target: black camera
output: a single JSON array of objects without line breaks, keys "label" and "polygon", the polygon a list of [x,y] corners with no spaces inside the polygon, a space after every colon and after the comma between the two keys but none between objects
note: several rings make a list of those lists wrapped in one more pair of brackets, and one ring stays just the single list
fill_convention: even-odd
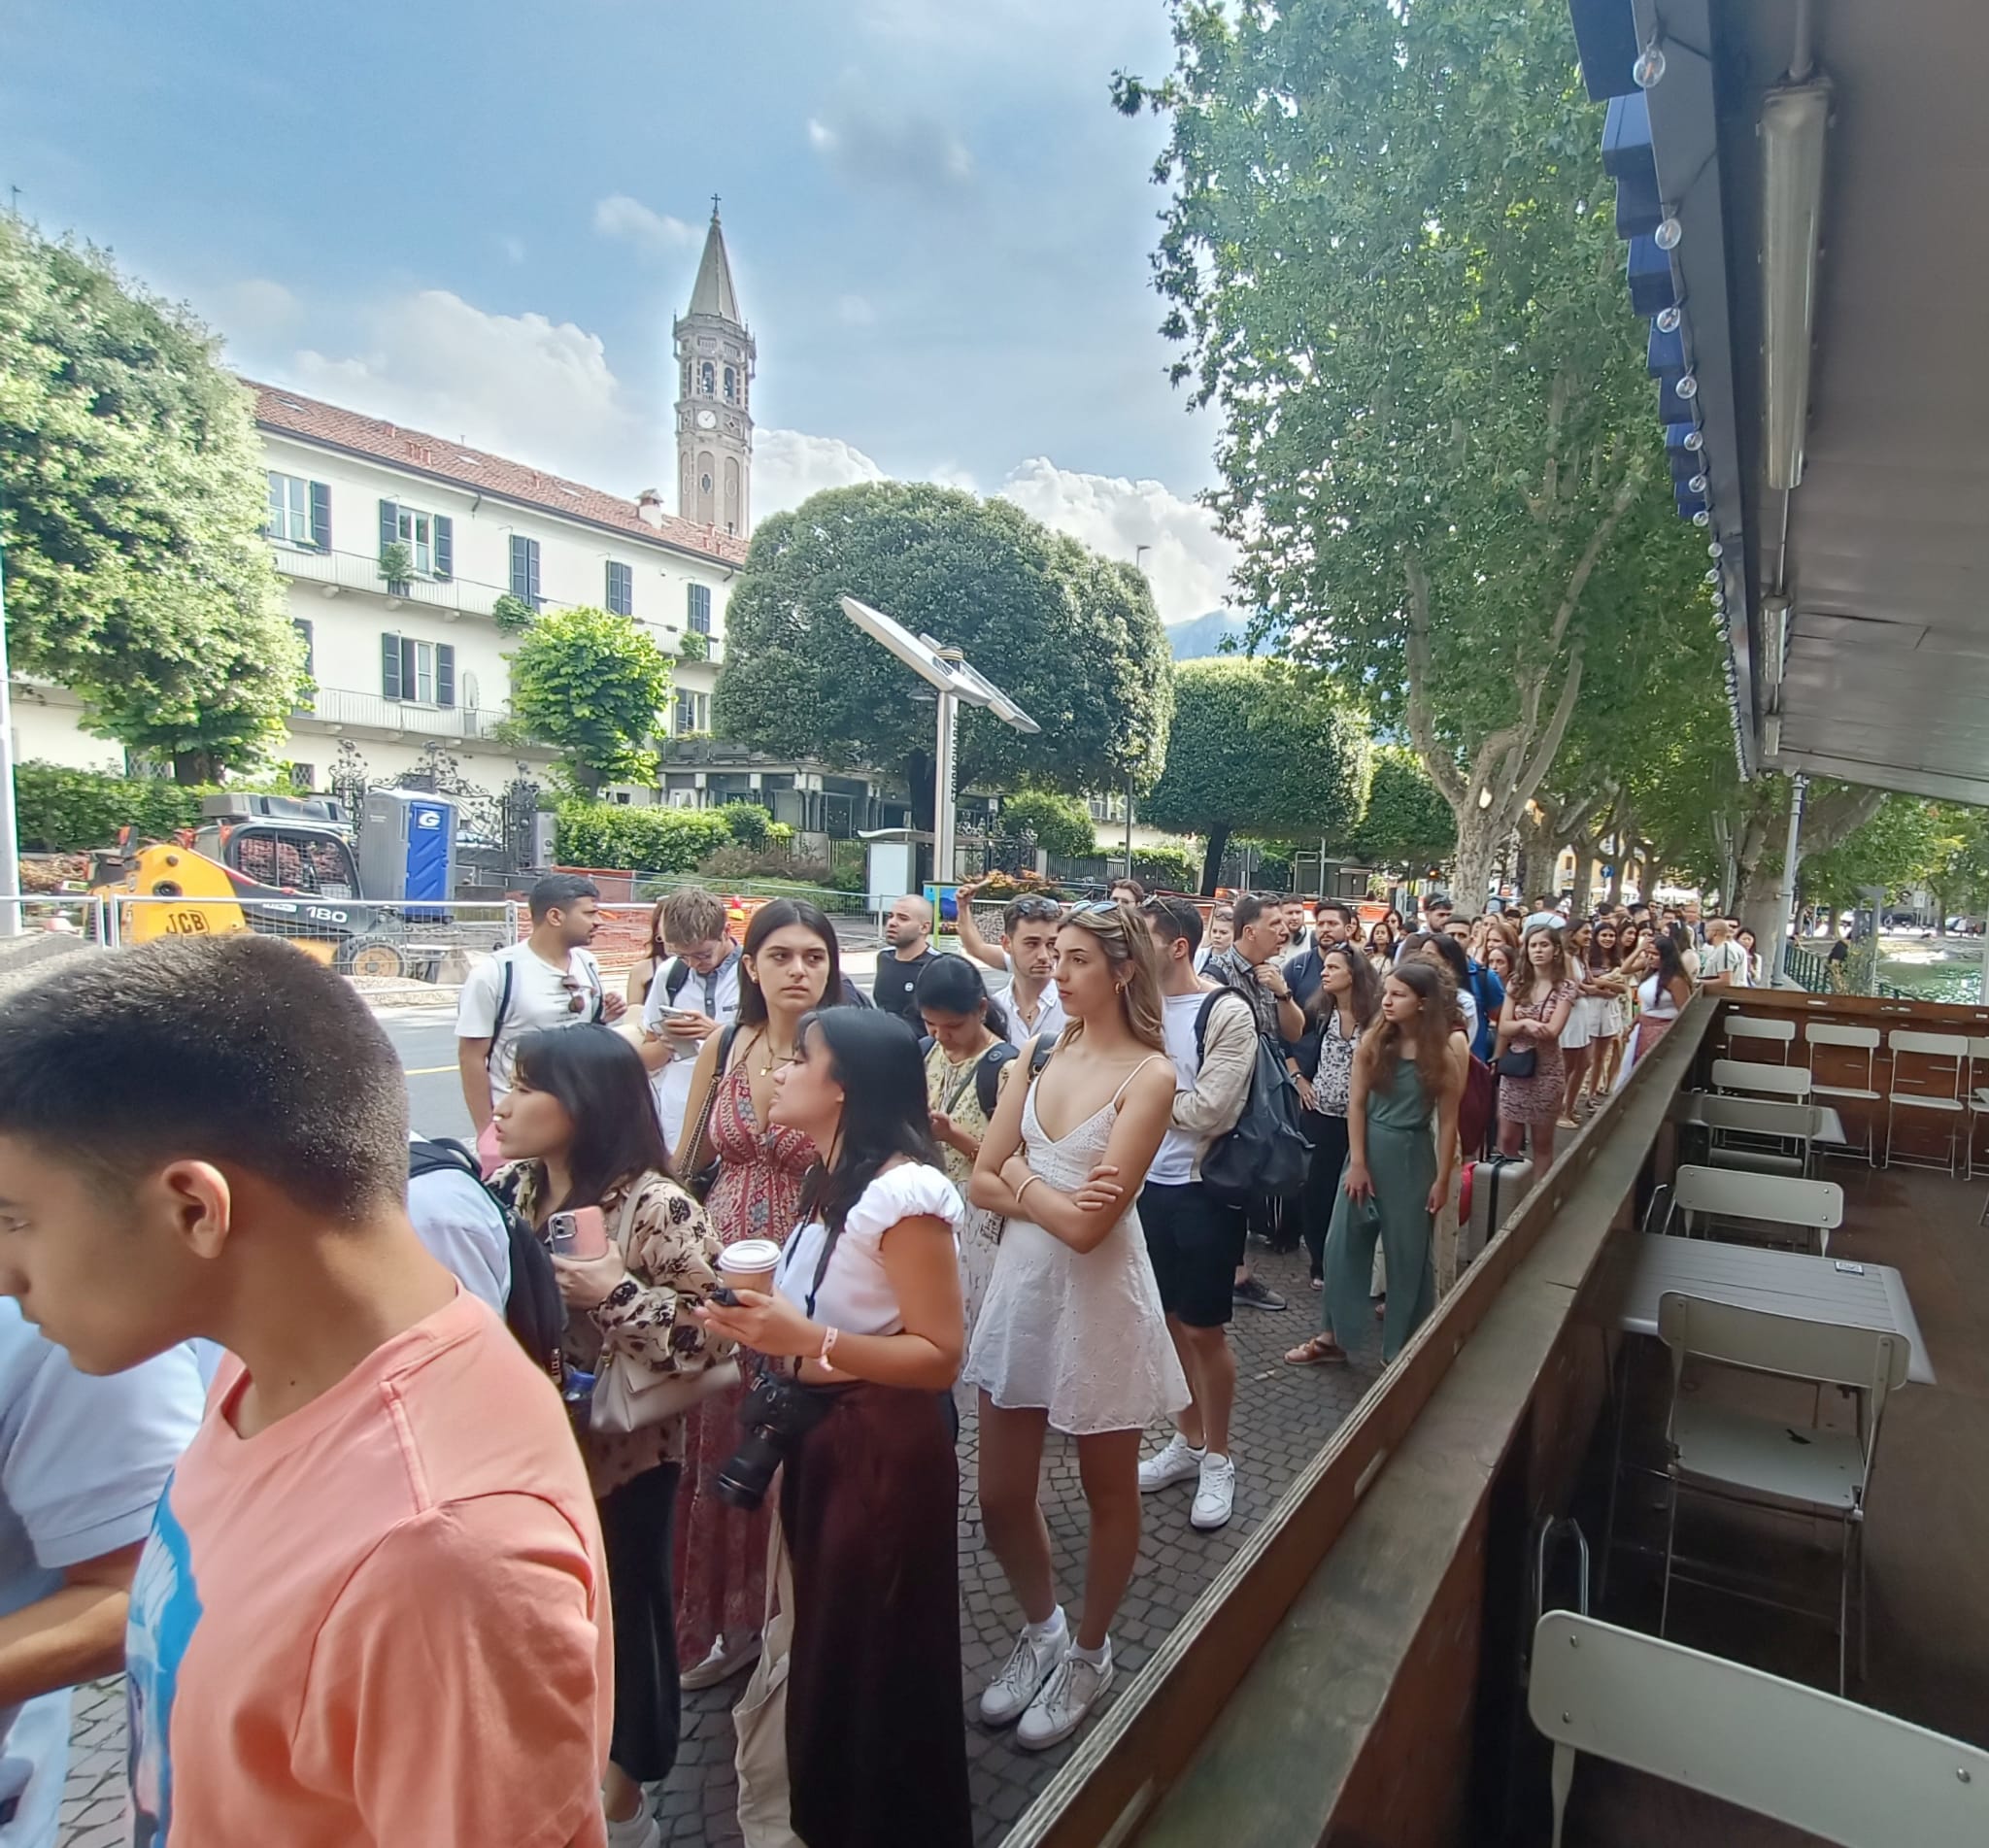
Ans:
[{"label": "black camera", "polygon": [[804,1387],[789,1378],[762,1375],[748,1394],[738,1416],[746,1435],[732,1456],[717,1470],[714,1487],[725,1503],[750,1512],[760,1508],[774,1473],[829,1409],[830,1395]]}]

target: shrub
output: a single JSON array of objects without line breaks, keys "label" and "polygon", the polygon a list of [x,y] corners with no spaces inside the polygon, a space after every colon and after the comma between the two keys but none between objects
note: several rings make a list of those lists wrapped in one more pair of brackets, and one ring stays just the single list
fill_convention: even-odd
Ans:
[{"label": "shrub", "polygon": [[1146,849],[1135,848],[1132,858],[1132,875],[1150,890],[1159,889],[1180,891],[1196,891],[1199,882],[1199,867],[1184,849],[1167,846],[1160,846]]},{"label": "shrub", "polygon": [[764,806],[741,800],[725,803],[713,812],[724,822],[732,842],[753,849],[762,849],[768,844],[774,826],[772,815]]},{"label": "shrub", "polygon": [[75,853],[113,845],[120,827],[130,825],[139,839],[164,839],[176,829],[198,825],[201,800],[212,790],[148,778],[127,778],[41,761],[20,763],[16,772],[17,840],[22,851]]},{"label": "shrub", "polygon": [[1002,832],[1011,839],[1031,833],[1039,849],[1058,857],[1079,858],[1091,857],[1097,851],[1095,827],[1087,805],[1081,798],[1040,790],[1026,790],[1002,798],[999,814]]},{"label": "shrub", "polygon": [[560,864],[591,868],[667,873],[689,872],[734,839],[720,810],[682,810],[569,800],[558,805],[555,853]]}]

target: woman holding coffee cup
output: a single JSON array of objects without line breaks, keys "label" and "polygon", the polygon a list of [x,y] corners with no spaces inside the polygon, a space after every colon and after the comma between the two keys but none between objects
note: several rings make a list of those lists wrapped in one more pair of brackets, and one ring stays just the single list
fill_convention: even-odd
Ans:
[{"label": "woman holding coffee cup", "polygon": [[968,1848],[972,1832],[961,1692],[957,1462],[940,1404],[958,1370],[964,1336],[954,1234],[963,1208],[936,1161],[919,1049],[902,1021],[884,1013],[844,1008],[801,1022],[793,1059],[776,1074],[772,1123],[806,1138],[822,1159],[807,1179],[802,1223],[782,1250],[774,1290],[737,1289],[737,1307],[713,1302],[697,1312],[713,1331],[793,1365],[793,1381],[808,1403],[782,1450],[781,1522],[792,1564],[793,1629],[787,1685],[786,1730],[792,1828],[808,1848]]},{"label": "woman holding coffee cup", "polygon": [[[497,1103],[493,1119],[503,1164],[492,1177],[491,1188],[542,1232],[556,1214],[577,1220],[599,1255],[555,1256],[554,1268],[568,1310],[565,1351],[570,1365],[597,1375],[612,1355],[638,1368],[643,1379],[700,1371],[728,1348],[687,1311],[712,1291],[720,1245],[699,1205],[673,1180],[641,1058],[625,1040],[603,1025],[528,1033],[518,1045],[513,1088]],[[685,1419],[681,1416],[620,1435],[590,1431],[581,1441],[599,1506],[614,1620],[615,1714],[604,1798],[610,1848],[648,1848],[657,1841],[656,1822],[643,1808],[641,1785],[663,1780],[675,1763],[679,1737],[679,1688],[671,1565],[672,1518],[686,1440]]]},{"label": "woman holding coffee cup", "polygon": [[[785,1240],[798,1222],[803,1181],[817,1157],[809,1139],[771,1118],[776,1074],[793,1055],[800,1020],[819,1007],[837,1005],[844,991],[834,928],[820,908],[802,901],[776,900],[759,909],[748,928],[741,956],[737,1025],[706,1038],[692,1074],[678,1171],[695,1176],[714,1156],[719,1165],[706,1201],[711,1223],[725,1248],[743,1240]],[[687,1690],[716,1685],[748,1666],[758,1653],[766,1601],[766,1565],[771,1516],[765,1507],[748,1514],[716,1495],[716,1473],[737,1447],[744,1387],[714,1395],[690,1414],[683,1516],[677,1528],[678,1648]]]}]

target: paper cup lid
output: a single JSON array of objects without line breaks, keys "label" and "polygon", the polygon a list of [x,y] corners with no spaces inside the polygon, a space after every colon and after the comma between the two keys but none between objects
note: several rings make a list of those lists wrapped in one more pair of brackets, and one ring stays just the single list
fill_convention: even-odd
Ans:
[{"label": "paper cup lid", "polygon": [[772,1240],[759,1238],[750,1238],[738,1241],[725,1248],[720,1259],[721,1266],[727,1269],[750,1272],[774,1269],[778,1265],[782,1248]]}]

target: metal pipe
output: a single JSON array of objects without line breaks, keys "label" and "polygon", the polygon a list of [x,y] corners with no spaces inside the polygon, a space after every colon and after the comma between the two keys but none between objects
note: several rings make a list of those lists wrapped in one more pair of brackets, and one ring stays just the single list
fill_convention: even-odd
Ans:
[{"label": "metal pipe", "polygon": [[1806,777],[1798,773],[1792,780],[1791,808],[1783,869],[1783,880],[1786,893],[1781,934],[1784,940],[1793,940],[1795,932],[1795,913],[1800,831],[1806,789]]},{"label": "metal pipe", "polygon": [[1813,68],[1811,0],[1796,0],[1789,81],[1801,84],[1807,80]]},{"label": "metal pipe", "polygon": [[935,847],[933,879],[936,885],[952,884],[955,876],[954,763],[957,697],[942,689],[937,693],[937,730],[935,764],[934,836]]}]

